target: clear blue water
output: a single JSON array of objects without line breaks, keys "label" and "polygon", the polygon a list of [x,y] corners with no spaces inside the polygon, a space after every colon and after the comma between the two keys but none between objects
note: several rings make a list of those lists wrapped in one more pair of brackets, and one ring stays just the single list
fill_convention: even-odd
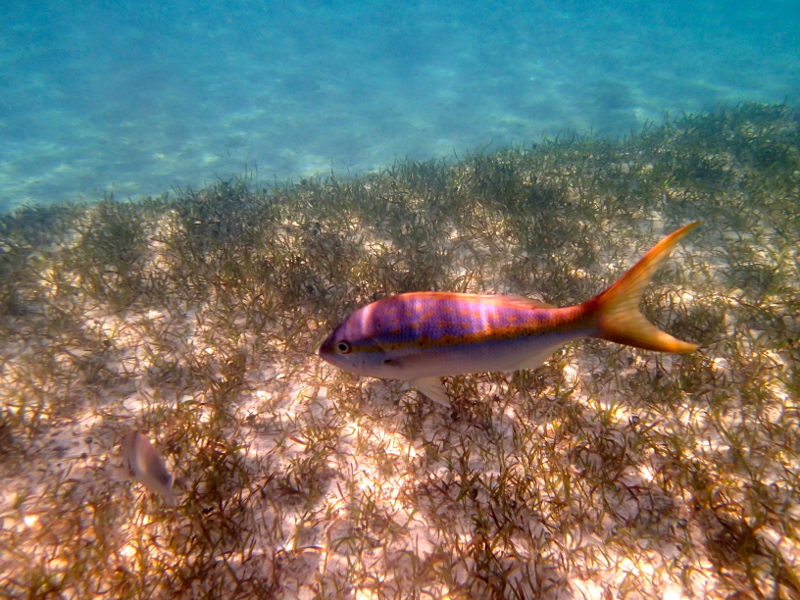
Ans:
[{"label": "clear blue water", "polygon": [[406,156],[422,160],[511,144],[531,143],[564,130],[621,136],[669,113],[695,112],[744,101],[797,103],[800,92],[800,4],[797,0],[757,2],[557,2],[321,2],[204,2],[138,1],[124,2],[38,0],[2,3],[0,14],[0,208],[78,198],[91,199],[113,191],[117,197],[152,195],[177,187],[195,187],[254,168],[260,181],[295,179],[332,170],[339,175],[369,172]]}]

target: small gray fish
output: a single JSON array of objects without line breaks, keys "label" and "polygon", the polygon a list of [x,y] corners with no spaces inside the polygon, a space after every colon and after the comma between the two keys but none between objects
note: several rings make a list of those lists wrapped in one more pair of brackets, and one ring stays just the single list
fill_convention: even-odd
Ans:
[{"label": "small gray fish", "polygon": [[121,443],[121,454],[123,461],[123,467],[129,471],[129,475],[132,476],[152,492],[162,494],[170,506],[175,506],[176,503],[172,488],[174,476],[169,473],[164,461],[146,437],[137,431],[133,431],[125,435]]}]

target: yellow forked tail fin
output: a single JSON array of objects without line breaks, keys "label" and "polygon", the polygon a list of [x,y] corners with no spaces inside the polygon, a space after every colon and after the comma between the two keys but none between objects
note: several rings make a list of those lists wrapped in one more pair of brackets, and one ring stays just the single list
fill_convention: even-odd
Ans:
[{"label": "yellow forked tail fin", "polygon": [[595,304],[598,332],[595,337],[640,348],[662,352],[685,353],[694,351],[698,345],[682,341],[660,330],[647,320],[639,309],[641,298],[654,273],[666,260],[678,242],[700,223],[693,222],[673,232],[658,243],[627,272],[602,293],[588,302]]}]

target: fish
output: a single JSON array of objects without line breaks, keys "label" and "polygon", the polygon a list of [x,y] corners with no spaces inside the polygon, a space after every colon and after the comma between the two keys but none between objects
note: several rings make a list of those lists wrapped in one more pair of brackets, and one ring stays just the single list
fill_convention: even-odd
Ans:
[{"label": "fish", "polygon": [[652,351],[675,353],[692,353],[699,345],[680,340],[654,326],[638,309],[642,296],[652,277],[678,244],[700,221],[694,221],[669,234],[652,248],[632,267],[604,291],[584,303],[561,308],[521,296],[487,295],[428,291],[404,293],[378,300],[351,313],[331,332],[318,349],[319,357],[337,367],[358,375],[402,380],[439,404],[450,406],[441,377],[493,371],[512,371],[538,368],[564,343],[583,338],[597,338]]},{"label": "fish", "polygon": [[164,460],[144,435],[137,431],[132,431],[125,435],[121,443],[121,454],[123,461],[123,467],[129,476],[134,478],[145,486],[149,491],[162,495],[170,506],[175,506],[176,502],[172,488],[174,481],[174,474],[169,474]]}]

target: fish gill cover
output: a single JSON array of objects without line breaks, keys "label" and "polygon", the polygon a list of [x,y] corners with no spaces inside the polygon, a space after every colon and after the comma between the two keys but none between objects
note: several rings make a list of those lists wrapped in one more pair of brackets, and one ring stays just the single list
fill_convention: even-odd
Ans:
[{"label": "fish gill cover", "polygon": [[[265,188],[245,176],[199,190],[137,201],[22,208],[0,219],[0,396],[0,592],[9,597],[217,598],[602,597],[794,597],[800,594],[800,397],[797,378],[800,301],[800,112],[793,107],[749,104],[649,127],[632,138],[565,137],[530,147],[466,156],[457,163],[401,161],[377,174],[345,180],[332,176]],[[702,347],[686,356],[662,355],[597,341],[566,345],[538,370],[453,378],[454,408],[450,411],[390,382],[358,378],[322,363],[313,351],[345,314],[377,298],[414,289],[519,294],[557,305],[573,304],[600,291],[664,234],[691,220],[702,220],[645,292],[643,311],[656,326]],[[176,509],[135,483],[114,481],[107,473],[119,459],[119,441],[136,428],[155,443],[175,477]]]}]

